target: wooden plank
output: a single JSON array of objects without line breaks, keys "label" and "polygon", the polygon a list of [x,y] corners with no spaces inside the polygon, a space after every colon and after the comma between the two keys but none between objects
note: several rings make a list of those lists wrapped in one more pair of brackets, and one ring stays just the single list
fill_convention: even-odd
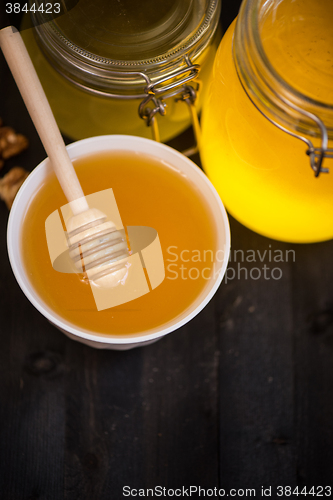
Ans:
[{"label": "wooden plank", "polygon": [[223,30],[224,33],[226,30],[234,19],[235,19],[238,14],[239,9],[241,4],[241,0],[222,0],[221,5],[221,23]]},{"label": "wooden plank", "polygon": [[293,272],[293,293],[292,298],[294,317],[295,383],[296,387],[295,408],[297,427],[296,437],[298,454],[297,461],[297,471],[299,483],[306,486],[333,485],[333,404],[332,400],[333,382],[333,290],[332,269],[333,241],[323,243],[298,247],[296,260]]},{"label": "wooden plank", "polygon": [[66,408],[65,481],[65,499],[108,499],[117,491],[120,499],[122,488],[131,476],[138,478],[143,476],[142,445],[139,439],[142,432],[141,414],[143,410],[140,393],[141,369],[141,350],[122,352],[96,350],[70,340],[67,344]]},{"label": "wooden plank", "polygon": [[141,483],[149,487],[159,484],[173,488],[186,487],[199,484],[204,488],[218,483],[218,390],[217,379],[219,355],[216,345],[215,316],[215,303],[213,299],[204,311],[181,329],[171,334],[155,345],[143,351],[144,367],[142,381],[142,391],[145,405],[143,434],[145,454],[145,473]]},{"label": "wooden plank", "polygon": [[29,141],[29,148],[18,155],[6,161],[5,166],[1,172],[1,175],[5,174],[11,167],[19,165],[30,171],[43,160],[46,156],[45,152],[22,99],[2,54],[0,50],[0,95],[7,98],[1,99],[0,108],[0,116],[3,120],[4,124],[13,127],[17,133],[21,133],[27,137]]},{"label": "wooden plank", "polygon": [[[0,423],[0,495],[2,499],[27,498],[60,498],[63,492],[64,430],[64,410],[63,387],[64,365],[64,336],[44,319],[26,299],[16,282],[9,264],[6,245],[6,229],[8,217],[8,210],[2,201],[0,207],[0,313],[1,317],[0,340]],[[2,56],[0,54],[0,95],[7,97],[1,100],[0,115],[6,124],[29,137],[30,143],[29,149],[18,156],[7,161],[1,175],[5,174],[12,166],[21,165],[30,170],[44,158],[45,154]]]},{"label": "wooden plank", "polygon": [[[63,488],[64,401],[63,396],[63,378],[64,372],[63,355],[64,337],[37,312],[24,296],[15,281],[8,263],[2,261],[0,275],[0,307],[1,315],[0,344],[0,420],[1,424],[0,437],[0,490],[2,499],[25,498],[60,498]],[[5,237],[1,230],[1,246],[0,255],[5,261]]]},{"label": "wooden plank", "polygon": [[[296,485],[293,399],[294,395],[293,370],[292,309],[290,282],[290,262],[270,262],[269,251],[281,250],[283,254],[291,248],[286,244],[272,241],[251,232],[231,218],[232,246],[232,260],[227,276],[230,280],[224,281],[218,293],[220,349],[221,353],[220,372],[220,483],[223,488],[257,488],[281,484]],[[271,270],[278,266],[282,273],[281,279],[272,279]],[[254,262],[245,261],[253,255],[252,250],[256,253]],[[251,279],[251,275],[258,278],[259,273],[255,268],[262,270],[260,279]],[[271,269],[265,272],[268,279],[264,278],[263,265]],[[274,277],[280,275],[274,270]],[[232,280],[232,270],[236,271]]]},{"label": "wooden plank", "polygon": [[193,470],[199,475],[202,485],[215,484],[218,477],[217,448],[217,365],[218,355],[215,351],[214,332],[214,303],[189,325],[153,345],[140,349],[121,353],[98,351],[70,342],[66,361],[70,367],[66,381],[66,460],[65,499],[87,498],[106,499],[113,493],[116,498],[121,498],[123,486],[134,488],[152,488],[157,485],[176,487],[193,484]]}]

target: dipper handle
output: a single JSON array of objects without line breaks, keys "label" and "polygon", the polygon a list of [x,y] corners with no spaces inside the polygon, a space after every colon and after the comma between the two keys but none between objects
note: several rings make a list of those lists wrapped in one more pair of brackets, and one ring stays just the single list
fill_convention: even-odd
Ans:
[{"label": "dipper handle", "polygon": [[64,193],[71,206],[73,213],[77,214],[89,208],[75,171],[66,149],[64,142],[46,96],[40,82],[27,50],[20,34],[16,28],[10,26],[0,30],[0,46],[23,99],[54,170]]}]

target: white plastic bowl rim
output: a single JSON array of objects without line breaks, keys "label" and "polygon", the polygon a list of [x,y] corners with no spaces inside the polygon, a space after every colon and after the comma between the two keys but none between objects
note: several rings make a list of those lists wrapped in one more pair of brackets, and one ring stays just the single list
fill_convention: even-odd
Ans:
[{"label": "white plastic bowl rim", "polygon": [[[100,343],[118,346],[129,344],[149,343],[185,325],[203,309],[211,299],[217,290],[224,276],[229,258],[230,248],[230,231],[228,219],[225,209],[217,192],[207,177],[196,164],[182,154],[167,145],[148,139],[133,136],[119,135],[109,135],[92,137],[75,142],[67,146],[68,153],[72,159],[89,154],[106,151],[134,151],[154,156],[165,160],[170,164],[182,165],[188,172],[192,171],[197,180],[208,188],[213,199],[219,210],[219,218],[223,221],[224,257],[220,271],[213,284],[203,299],[194,310],[180,320],[175,322],[171,325],[133,334],[120,334],[116,336],[109,334],[93,333],[72,325],[53,312],[38,296],[31,285],[22,262],[20,248],[20,230],[22,219],[29,200],[27,196],[28,191],[32,194],[35,190],[35,186],[40,184],[39,178],[46,175],[51,169],[48,158],[42,161],[32,172],[28,177],[17,194],[10,212],[7,234],[7,241],[9,258],[13,272],[20,287],[28,299],[40,313],[61,330],[88,344],[92,343],[96,346]],[[16,224],[18,219],[21,224]]]}]

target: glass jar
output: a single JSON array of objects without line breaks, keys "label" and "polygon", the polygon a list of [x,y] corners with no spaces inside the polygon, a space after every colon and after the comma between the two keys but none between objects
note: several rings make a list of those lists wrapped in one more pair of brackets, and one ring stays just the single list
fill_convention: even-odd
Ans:
[{"label": "glass jar", "polygon": [[205,170],[217,189],[229,212],[242,223],[255,231],[275,239],[293,242],[313,242],[333,238],[333,32],[332,28],[333,4],[332,0],[244,0],[238,17],[224,36],[217,53],[211,83],[203,113],[201,154]]},{"label": "glass jar", "polygon": [[[156,124],[155,116],[160,115],[157,120],[161,138],[164,142],[179,134],[191,124],[191,113],[186,103],[191,104],[197,96],[196,107],[201,108],[202,93],[207,83],[213,63],[218,42],[217,30],[220,11],[220,0],[166,0],[157,6],[152,0],[140,2],[133,0],[80,0],[63,15],[52,19],[37,9],[32,18],[34,27],[29,29],[25,18],[22,34],[59,126],[63,133],[74,139],[106,134],[129,134],[152,138],[152,132],[146,124]],[[70,7],[70,0],[65,0],[66,4]]]}]

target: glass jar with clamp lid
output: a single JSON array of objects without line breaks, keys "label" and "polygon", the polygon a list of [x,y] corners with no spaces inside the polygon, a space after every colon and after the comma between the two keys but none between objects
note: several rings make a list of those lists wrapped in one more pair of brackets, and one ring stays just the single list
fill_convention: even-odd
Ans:
[{"label": "glass jar with clamp lid", "polygon": [[21,31],[61,130],[71,138],[78,139],[90,136],[116,133],[153,137],[165,141],[177,135],[188,127],[196,116],[193,109],[194,101],[198,110],[201,106],[202,95],[207,85],[217,46],[217,30],[220,12],[220,0],[166,0],[157,4],[151,0],[140,2],[133,0],[80,0],[72,5],[69,0],[64,0],[69,10],[63,15],[53,17],[37,10],[31,18],[35,27]]},{"label": "glass jar with clamp lid", "polygon": [[257,232],[276,239],[294,242],[313,242],[333,238],[333,3],[329,0],[300,0],[244,0],[239,15],[224,37],[218,50],[208,99],[204,106],[203,117],[202,158],[205,170],[217,189],[227,208],[238,220]]}]

